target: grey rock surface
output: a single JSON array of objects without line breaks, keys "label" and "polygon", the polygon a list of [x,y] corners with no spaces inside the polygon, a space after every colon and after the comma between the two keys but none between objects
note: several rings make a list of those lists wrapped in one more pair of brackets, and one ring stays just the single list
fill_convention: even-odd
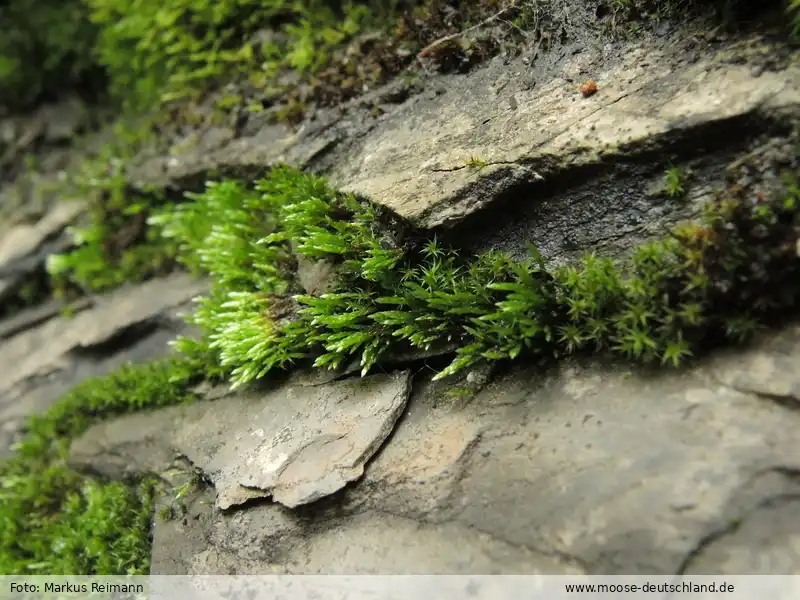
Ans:
[{"label": "grey rock surface", "polygon": [[[653,149],[670,137],[695,133],[748,116],[781,119],[800,114],[800,64],[796,57],[783,69],[754,76],[749,66],[727,62],[737,53],[745,60],[747,52],[732,47],[690,63],[670,48],[644,43],[609,61],[600,53],[587,58],[586,52],[570,60],[589,59],[582,69],[598,82],[599,92],[585,99],[576,88],[581,84],[556,77],[527,89],[512,81],[500,94],[490,81],[477,77],[462,81],[434,100],[397,111],[373,130],[360,149],[334,169],[334,182],[344,190],[361,194],[389,207],[416,224],[427,228],[452,224],[521,184],[547,180],[561,172],[579,169]],[[516,109],[498,110],[500,97],[514,97]],[[486,162],[484,169],[467,166],[473,156]]]},{"label": "grey rock surface", "polygon": [[55,203],[50,211],[34,224],[18,224],[9,230],[3,231],[0,240],[0,272],[11,265],[12,261],[28,255],[39,249],[45,241],[61,232],[65,227],[73,222],[85,209],[85,204],[73,201]]},{"label": "grey rock surface", "polygon": [[336,492],[363,474],[364,466],[390,434],[407,401],[410,382],[408,371],[389,375],[377,375],[334,383],[322,388],[282,387],[261,397],[233,398],[211,405],[198,421],[185,424],[178,432],[174,443],[177,450],[205,473],[216,487],[218,507],[227,509],[255,498],[270,497],[285,506],[294,507],[312,502]]},{"label": "grey rock surface", "polygon": [[[382,118],[355,130],[344,118],[293,133],[277,126],[264,126],[251,135],[151,159],[131,169],[132,179],[163,184],[196,180],[212,169],[251,170],[281,163],[307,168],[323,153],[326,173],[337,188],[362,195],[389,207],[421,228],[450,227],[526,187],[517,202],[537,204],[552,195],[554,186],[562,191],[633,157],[669,155],[676,147],[715,152],[731,144],[709,142],[735,131],[743,137],[785,124],[800,114],[800,54],[755,36],[720,43],[712,50],[697,47],[697,38],[676,32],[666,37],[645,37],[621,51],[616,44],[593,42],[558,59],[533,60],[529,51],[514,61],[497,59],[464,77],[450,77],[437,93],[414,97],[398,106]],[[584,98],[578,88],[588,78],[598,81],[599,92]],[[613,206],[634,216],[642,207]],[[468,166],[473,157],[486,162],[483,168]],[[557,210],[571,210],[560,203]]]},{"label": "grey rock surface", "polygon": [[0,322],[0,340],[12,337],[23,331],[28,330],[57,316],[64,311],[68,311],[74,314],[83,310],[92,305],[92,301],[86,297],[82,299],[71,303],[62,300],[54,299],[22,311]]},{"label": "grey rock surface", "polygon": [[[435,388],[418,393],[390,442],[368,467],[364,479],[333,503],[297,515],[267,504],[230,515],[217,514],[209,548],[202,555],[186,555],[185,569],[195,572],[209,572],[208,551],[254,569],[284,569],[294,573],[339,572],[502,572],[675,573],[679,572],[762,573],[794,572],[800,564],[800,529],[792,519],[800,494],[798,413],[759,395],[738,391],[720,382],[718,373],[737,370],[742,359],[780,365],[788,344],[800,341],[800,327],[795,327],[744,352],[723,353],[693,370],[662,374],[629,371],[598,362],[566,363],[545,374],[523,368],[492,384],[467,405],[449,405]],[[796,370],[782,373],[787,385],[796,385]],[[501,548],[516,549],[516,560],[509,561]],[[175,557],[181,542],[174,538],[169,551]],[[447,549],[457,539],[458,553]]]},{"label": "grey rock surface", "polygon": [[192,406],[169,407],[165,410],[136,413],[106,422],[94,429],[91,435],[84,435],[71,445],[71,467],[96,475],[119,480],[144,472],[150,472],[164,477],[174,465],[176,454],[166,442],[173,437],[180,418],[187,418],[195,415],[200,403]]},{"label": "grey rock surface", "polygon": [[[5,455],[13,442],[17,439],[26,418],[34,413],[43,411],[82,380],[105,373],[129,361],[148,360],[166,355],[170,350],[168,343],[179,334],[191,334],[192,330],[184,325],[177,315],[189,309],[192,298],[206,291],[207,283],[182,274],[177,274],[120,289],[70,317],[51,318],[37,324],[36,314],[28,315],[32,319],[31,328],[23,328],[0,344],[0,360],[3,376],[0,382],[0,455]],[[26,317],[26,313],[19,313],[18,318]],[[37,313],[40,309],[33,308],[30,312]]]},{"label": "grey rock surface", "polygon": [[0,361],[4,364],[14,364],[15,368],[0,383],[0,392],[7,390],[25,379],[38,375],[44,375],[58,369],[71,351],[91,348],[108,342],[124,329],[144,323],[168,309],[187,302],[207,289],[207,283],[182,274],[154,279],[143,284],[123,287],[108,296],[92,309],[81,312],[69,319],[52,320],[37,328],[27,331],[10,339],[0,349]]},{"label": "grey rock surface", "polygon": [[[156,520],[153,573],[306,573],[550,573],[627,574],[672,573],[780,574],[800,569],[800,527],[796,518],[800,497],[800,413],[784,399],[797,403],[798,370],[783,368],[800,360],[800,324],[766,334],[749,348],[720,351],[693,368],[669,372],[631,369],[599,359],[566,361],[545,371],[523,366],[491,383],[469,401],[447,399],[445,384],[417,378],[407,412],[357,483],[327,498],[290,510],[277,503],[250,504],[232,512],[213,508],[213,500],[225,487],[251,475],[246,469],[221,478],[226,464],[242,465],[241,457],[258,445],[246,437],[263,426],[254,417],[266,403],[236,396],[188,407],[142,416],[145,445],[140,452],[132,436],[133,418],[97,426],[84,437],[104,452],[84,453],[84,464],[110,464],[123,447],[135,471],[165,469],[172,447],[178,447],[219,489],[199,490],[187,501],[185,519]],[[285,389],[279,386],[272,393],[270,433],[295,423]],[[315,455],[315,474],[329,463],[330,455]],[[152,433],[157,423],[173,432]],[[165,449],[155,453],[151,446],[159,440]],[[241,444],[235,453],[224,445]],[[148,466],[149,455],[161,458]]]}]

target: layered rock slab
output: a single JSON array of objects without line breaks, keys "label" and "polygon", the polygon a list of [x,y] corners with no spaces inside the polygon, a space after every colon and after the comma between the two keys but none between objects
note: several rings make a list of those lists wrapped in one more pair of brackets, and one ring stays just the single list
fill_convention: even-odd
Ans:
[{"label": "layered rock slab", "polygon": [[0,362],[5,365],[14,365],[0,383],[0,392],[7,390],[19,382],[37,375],[43,375],[58,369],[69,352],[102,345],[125,328],[140,324],[172,307],[186,303],[207,290],[207,283],[184,274],[175,275],[154,279],[139,285],[127,285],[102,300],[90,310],[84,310],[73,317],[52,320],[37,328],[26,331],[5,342],[0,350]]},{"label": "layered rock slab", "polygon": [[[580,53],[563,64],[562,74],[545,81],[536,80],[535,70],[526,75],[524,67],[512,77],[507,70],[500,80],[488,80],[491,68],[459,82],[435,99],[405,106],[380,123],[349,157],[334,168],[333,181],[341,188],[376,200],[422,227],[450,226],[518,186],[544,180],[561,173],[651,151],[683,137],[698,136],[697,145],[703,144],[715,124],[727,125],[746,118],[780,120],[800,113],[800,53],[796,52],[773,71],[756,68],[750,61],[768,51],[767,43],[751,40],[689,57],[668,44],[646,42],[628,47],[617,57],[613,45]],[[600,91],[590,97],[582,97],[575,76],[596,79]],[[469,166],[473,159],[479,159],[483,167]]]},{"label": "layered rock slab", "polygon": [[[234,512],[213,508],[214,489],[199,493],[189,504],[184,519],[156,521],[153,573],[600,573],[609,574],[684,573],[779,574],[800,569],[800,526],[794,517],[800,505],[800,412],[792,408],[800,375],[784,366],[800,360],[800,325],[765,335],[751,347],[719,352],[693,368],[676,371],[632,370],[600,360],[566,361],[546,371],[522,366],[492,383],[471,400],[457,402],[447,397],[441,383],[418,382],[407,411],[382,449],[367,466],[364,476],[342,493],[290,511],[276,503],[250,505]],[[220,451],[218,430],[251,434],[259,428],[246,404],[231,397],[183,408],[170,431],[147,436],[148,443],[174,447],[187,441]],[[75,458],[85,465],[102,465],[125,443],[129,472],[158,469],[138,460],[133,436],[117,440],[114,431],[133,430],[132,420],[99,424],[83,438],[101,440],[106,452]],[[291,417],[275,412],[271,432],[292,424]],[[207,425],[186,437],[186,429],[201,421]],[[200,457],[211,452],[194,449],[195,461],[209,467]],[[164,423],[164,410],[150,416]],[[325,455],[314,458],[322,466],[329,460]],[[256,445],[242,436],[247,449]]]},{"label": "layered rock slab", "polygon": [[[366,464],[389,436],[406,404],[410,389],[410,371],[402,371],[387,375],[377,375],[331,383],[324,387],[282,385],[269,392],[229,395],[218,400],[131,417],[100,425],[76,442],[72,449],[73,464],[79,468],[89,468],[104,475],[120,477],[144,470],[163,474],[176,454],[188,459],[215,486],[217,507],[228,509],[254,499],[271,497],[274,501],[291,508],[310,503],[335,493],[362,475]],[[136,450],[138,438],[143,445],[141,453]],[[161,438],[162,446],[152,444]]]},{"label": "layered rock slab", "polygon": [[24,281],[38,269],[43,267],[48,255],[67,249],[72,242],[62,233],[66,227],[76,221],[85,210],[85,206],[82,202],[68,201],[54,204],[48,212],[34,223],[20,223],[0,231],[0,302],[4,301],[18,291]]},{"label": "layered rock slab", "polygon": [[81,202],[71,201],[56,203],[49,212],[33,224],[21,223],[3,231],[3,236],[0,240],[0,272],[11,267],[14,261],[26,256],[36,251],[49,239],[58,234],[68,225],[75,221],[80,214],[85,210],[85,205]]},{"label": "layered rock slab", "polygon": [[84,303],[73,317],[50,318],[58,315],[53,306],[41,314],[43,306],[19,314],[6,323],[0,323],[0,335],[8,324],[7,336],[0,345],[0,455],[5,455],[13,442],[17,439],[26,418],[33,413],[43,411],[81,381],[115,369],[125,362],[151,360],[165,355],[171,351],[167,343],[180,334],[193,334],[192,329],[183,323],[178,314],[191,309],[191,299],[207,291],[207,283],[184,274],[176,274],[135,285],[126,286],[97,301]]},{"label": "layered rock slab", "polygon": [[[496,59],[466,75],[433,78],[430,92],[414,97],[358,129],[351,118],[316,124],[297,132],[266,125],[245,136],[206,134],[198,147],[150,159],[131,168],[131,180],[169,185],[196,181],[215,169],[241,173],[280,163],[307,168],[324,154],[324,169],[335,188],[359,194],[388,207],[421,228],[451,227],[499,200],[533,184],[540,185],[517,201],[532,204],[553,193],[546,185],[569,172],[577,174],[563,182],[568,186],[603,172],[608,165],[659,153],[662,161],[677,148],[679,153],[716,152],[800,116],[800,52],[753,35],[723,42],[704,42],[680,32],[664,37],[646,37],[623,46],[595,39],[578,48],[564,49],[561,57],[538,53],[537,47],[524,49],[516,60]],[[597,81],[598,93],[585,98],[578,89],[588,78]]]},{"label": "layered rock slab", "polygon": [[333,383],[318,388],[300,387],[281,388],[255,401],[230,398],[211,407],[200,420],[179,430],[175,443],[177,450],[201,470],[216,486],[218,508],[227,509],[255,498],[271,497],[282,505],[292,508],[318,500],[336,492],[363,474],[365,464],[385,441],[405,407],[410,389],[410,371],[388,375],[379,375]]},{"label": "layered rock slab", "polygon": [[[793,328],[746,352],[724,353],[696,369],[675,373],[632,372],[608,364],[569,362],[546,374],[524,368],[495,383],[466,405],[455,406],[434,389],[413,399],[408,414],[384,450],[372,461],[364,477],[340,502],[295,514],[259,506],[233,517],[216,517],[210,549],[269,569],[284,568],[294,573],[323,572],[504,572],[675,573],[679,572],[792,573],[800,566],[800,528],[791,519],[800,502],[798,413],[757,393],[739,392],[722,382],[726,373],[737,372],[743,359],[779,365],[786,351],[800,357],[800,329]],[[400,557],[415,556],[415,536],[401,534],[409,526],[449,553],[435,562]],[[516,562],[508,563],[492,548],[495,544],[519,550]],[[201,572],[210,567],[203,556],[187,557],[186,567]],[[797,374],[782,371],[784,387],[796,385]],[[461,551],[446,550],[446,539],[461,538]]]}]

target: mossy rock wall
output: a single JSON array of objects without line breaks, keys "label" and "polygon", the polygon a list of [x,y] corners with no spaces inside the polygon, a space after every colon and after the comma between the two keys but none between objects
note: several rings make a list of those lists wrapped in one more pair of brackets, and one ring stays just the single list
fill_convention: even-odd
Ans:
[{"label": "mossy rock wall", "polygon": [[[153,573],[377,572],[634,573],[796,571],[797,421],[797,328],[787,324],[797,305],[798,256],[797,54],[789,46],[754,35],[731,37],[666,29],[619,46],[600,32],[587,43],[568,36],[544,55],[502,56],[479,71],[432,76],[422,95],[393,96],[379,112],[354,102],[329,122],[322,113],[297,130],[263,120],[196,125],[203,143],[191,149],[156,127],[157,144],[125,155],[98,153],[77,179],[89,219],[49,211],[4,230],[0,290],[14,289],[48,273],[72,284],[59,299],[8,312],[0,322],[0,364],[11,365],[0,384],[0,445],[13,456],[2,465],[0,571],[148,572],[151,517],[155,505]],[[129,257],[173,258],[196,275],[163,273],[177,264],[139,263]],[[267,447],[283,457],[276,477],[263,476],[272,459]],[[756,343],[707,357],[713,345]],[[142,483],[133,489],[96,476]],[[286,166],[313,167],[328,180]],[[194,406],[139,412],[194,400]],[[180,354],[161,360],[175,341]],[[175,313],[189,311],[191,327]],[[136,411],[122,420],[97,420]]]}]

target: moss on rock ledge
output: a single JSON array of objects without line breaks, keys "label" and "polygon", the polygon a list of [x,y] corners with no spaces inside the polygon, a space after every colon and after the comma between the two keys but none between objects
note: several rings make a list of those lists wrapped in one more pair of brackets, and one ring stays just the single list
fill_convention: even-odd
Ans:
[{"label": "moss on rock ledge", "polygon": [[[748,339],[758,328],[795,309],[800,295],[800,189],[796,173],[787,173],[781,191],[728,186],[707,206],[703,222],[678,226],[662,239],[643,245],[624,263],[591,254],[573,265],[552,268],[534,247],[528,260],[519,262],[498,251],[472,257],[417,232],[372,202],[333,190],[323,179],[285,167],[274,168],[262,181],[218,181],[183,201],[129,188],[120,154],[113,152],[88,163],[77,188],[94,198],[87,225],[79,230],[76,250],[51,259],[50,270],[56,289],[102,292],[124,281],[144,279],[177,265],[210,277],[213,290],[187,319],[202,329],[201,339],[178,339],[175,357],[163,362],[127,366],[115,373],[82,383],[42,416],[32,418],[14,457],[0,466],[0,573],[142,574],[148,571],[154,481],[112,483],[86,478],[66,467],[69,443],[97,418],[193,400],[191,385],[200,379],[225,379],[239,386],[299,364],[330,368],[358,364],[363,374],[406,351],[455,345],[451,364],[439,373],[440,379],[487,361],[557,358],[580,352],[610,352],[638,361],[679,366],[713,344]],[[460,34],[505,10],[500,3],[475,3],[452,20],[446,2],[398,4],[399,12],[376,21],[359,4],[333,8],[325,4],[179,1],[151,5],[120,0],[86,0],[100,38],[78,32],[73,57],[60,39],[52,52],[49,40],[28,47],[0,45],[0,79],[13,89],[61,68],[71,75],[53,83],[71,85],[92,68],[81,45],[89,42],[119,95],[138,107],[208,91],[227,76],[242,77],[270,102],[302,108],[307,99],[335,104],[415,62],[455,71],[502,49],[503,38],[491,35],[465,43]],[[516,35],[540,22],[531,2],[508,10],[499,29]],[[617,0],[601,4],[617,15],[642,16],[659,3]],[[42,55],[54,57],[43,72],[19,70]],[[32,81],[28,101],[47,93],[42,80]],[[684,183],[675,173],[669,187],[674,197],[682,196]],[[388,35],[360,36],[371,27],[389,23]],[[23,0],[15,0],[0,10],[31,9]],[[663,6],[709,5],[677,2]]]},{"label": "moss on rock ledge", "polygon": [[[787,175],[785,191],[770,198],[756,190],[728,189],[706,207],[704,223],[680,226],[664,239],[640,247],[627,265],[591,254],[576,265],[551,270],[534,247],[530,261],[516,262],[498,251],[469,258],[432,240],[409,239],[371,204],[330,189],[321,179],[280,167],[254,186],[233,181],[211,184],[205,193],[152,221],[179,243],[184,262],[210,274],[215,284],[213,295],[201,302],[191,320],[206,332],[206,344],[239,385],[301,360],[313,360],[315,366],[337,367],[356,358],[365,373],[389,353],[452,343],[460,345],[455,361],[439,375],[448,375],[482,360],[504,360],[526,355],[553,358],[588,349],[607,349],[635,359],[678,365],[713,339],[747,339],[766,318],[796,305],[800,270],[797,245],[800,232],[800,189]],[[294,272],[298,258],[330,262],[336,269],[336,285],[325,294],[303,294]],[[189,352],[199,347],[195,340],[180,340],[177,347]]]},{"label": "moss on rock ledge", "polygon": [[[407,230],[399,221],[367,201],[336,192],[319,178],[281,166],[257,183],[230,181],[210,183],[204,193],[190,195],[188,201],[149,219],[151,225],[172,242],[185,266],[210,275],[214,287],[189,318],[203,329],[203,338],[178,340],[179,354],[168,361],[124,368],[120,372],[82,383],[42,417],[33,417],[15,457],[2,465],[0,573],[145,573],[148,567],[150,521],[153,505],[153,482],[139,482],[136,488],[84,479],[64,466],[69,442],[96,418],[191,400],[190,384],[200,379],[229,379],[237,386],[306,360],[320,367],[334,367],[355,359],[367,371],[395,352],[450,342],[459,346],[452,363],[438,374],[442,378],[480,362],[530,357],[550,359],[583,351],[608,350],[633,359],[677,366],[713,343],[745,340],[761,325],[796,307],[800,289],[800,187],[789,173],[782,191],[768,195],[735,187],[722,192],[707,207],[703,223],[680,226],[663,239],[642,246],[625,265],[592,254],[573,266],[551,269],[533,247],[531,259],[517,263],[498,251],[471,258]],[[328,263],[335,274],[324,293],[309,292],[297,275],[302,260]]]},{"label": "moss on rock ledge", "polygon": [[84,382],[75,388],[45,414],[29,419],[26,437],[16,450],[16,456],[0,465],[0,575],[36,574],[149,574],[150,530],[155,481],[128,482],[134,485],[89,479],[69,469],[66,464],[70,442],[96,420],[116,414],[185,402],[193,398],[188,385],[203,374],[201,367],[180,358],[141,365],[129,365],[112,374]]}]

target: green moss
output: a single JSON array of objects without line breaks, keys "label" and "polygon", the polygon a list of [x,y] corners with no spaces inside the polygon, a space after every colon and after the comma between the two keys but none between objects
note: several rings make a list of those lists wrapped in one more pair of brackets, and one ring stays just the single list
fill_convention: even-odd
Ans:
[{"label": "green moss", "polygon": [[[232,181],[213,184],[172,213],[154,220],[179,243],[184,262],[212,275],[214,292],[200,303],[191,320],[206,332],[205,345],[181,339],[177,346],[184,351],[211,350],[237,386],[306,359],[321,367],[335,367],[355,358],[367,372],[389,352],[456,342],[461,346],[453,363],[439,375],[446,376],[481,361],[513,359],[525,355],[559,357],[587,349],[612,351],[638,360],[680,365],[705,343],[718,338],[745,339],[769,315],[794,306],[798,293],[798,187],[789,184],[785,196],[763,201],[729,192],[708,205],[704,223],[677,227],[666,239],[642,246],[626,265],[590,254],[577,265],[551,270],[533,247],[530,261],[516,262],[496,251],[471,259],[434,241],[402,243],[402,232],[387,226],[389,219],[374,206],[328,188],[323,180],[280,167],[253,187]],[[338,286],[322,296],[303,295],[293,271],[297,257],[334,262],[338,269]]]},{"label": "green moss", "polygon": [[685,190],[684,185],[686,177],[684,172],[678,167],[672,166],[666,170],[664,181],[664,193],[671,198],[678,198],[685,195]]},{"label": "green moss", "polygon": [[[282,1],[228,0],[213,2],[206,0],[135,1],[131,0],[86,0],[93,21],[101,30],[98,48],[99,60],[109,71],[113,92],[136,106],[147,107],[159,102],[186,98],[207,90],[210,85],[234,79],[256,79],[260,71],[268,80],[284,67],[303,73],[319,72],[326,66],[331,48],[341,44],[361,30],[369,15],[367,7],[346,3],[340,12],[317,0],[287,3]],[[278,35],[258,35],[268,31],[280,31]]]},{"label": "green moss", "polygon": [[475,168],[480,170],[486,167],[488,163],[484,158],[476,156],[472,156],[467,162],[467,166]]},{"label": "green moss", "polygon": [[0,465],[0,574],[147,574],[149,569],[150,543],[150,527],[156,487],[154,481],[146,480],[129,485],[87,478],[66,467],[69,443],[96,420],[117,414],[185,402],[193,398],[188,386],[204,372],[200,365],[183,359],[171,359],[143,365],[127,365],[116,373],[83,382],[43,415],[34,417],[28,423],[26,438],[19,444],[14,457]]},{"label": "green moss", "polygon": [[172,201],[158,190],[140,191],[130,189],[125,171],[128,157],[134,152],[138,144],[123,140],[119,144],[106,146],[98,157],[85,161],[81,171],[65,187],[72,196],[89,199],[88,219],[85,224],[72,230],[76,248],[68,253],[48,257],[47,269],[52,279],[52,287],[60,294],[65,294],[76,287],[78,291],[97,293],[107,291],[123,283],[141,281],[174,269],[176,248],[161,236],[158,230],[148,226],[147,218],[161,210],[168,209]]},{"label": "green moss", "polygon": [[800,38],[800,0],[789,0],[787,11],[791,20],[792,27],[793,29],[793,33],[796,38]]},{"label": "green moss", "polygon": [[3,25],[3,34],[0,38],[0,104],[16,108],[26,108],[44,96],[55,96],[65,88],[71,88],[86,80],[92,73],[94,65],[92,54],[96,32],[87,19],[81,0],[11,0],[0,4],[0,21]]}]

